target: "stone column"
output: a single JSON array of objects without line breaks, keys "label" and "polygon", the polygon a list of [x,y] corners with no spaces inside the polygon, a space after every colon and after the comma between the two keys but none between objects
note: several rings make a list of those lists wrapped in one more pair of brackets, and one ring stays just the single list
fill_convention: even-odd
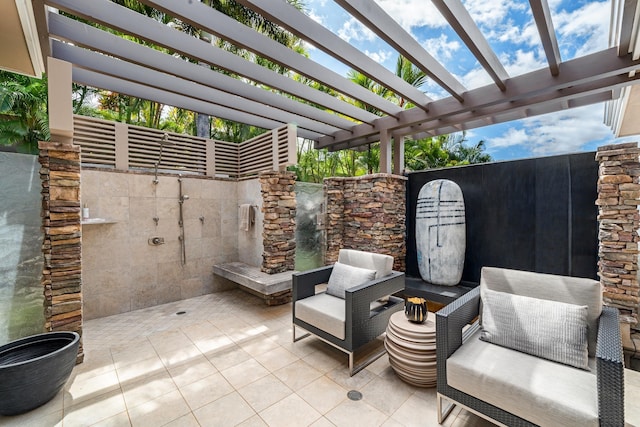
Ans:
[{"label": "stone column", "polygon": [[[66,143],[39,142],[39,161],[41,165],[43,230],[44,234],[42,250],[44,257],[44,265],[42,279],[44,290],[45,331],[75,331],[82,335],[81,262],[81,216],[80,193],[80,148]],[[81,340],[77,363],[82,362],[84,355]]]},{"label": "stone column", "polygon": [[638,209],[640,202],[640,150],[637,143],[626,143],[598,147],[595,159],[599,162],[598,197],[596,204],[598,208],[599,232],[599,272],[600,280],[604,287],[604,304],[620,309],[623,336],[628,335],[629,325],[633,328],[638,328],[638,311],[640,304],[640,286],[638,282],[638,243],[640,239],[638,235],[640,220]]},{"label": "stone column", "polygon": [[264,215],[263,243],[264,249],[261,270],[269,274],[295,270],[295,255],[296,243],[295,239],[296,221],[295,173],[290,172],[270,171],[260,173],[259,178],[263,200],[262,211]]},{"label": "stone column", "polygon": [[326,265],[336,262],[340,248],[354,249],[392,255],[394,259],[394,270],[405,271],[406,241],[406,177],[388,174],[374,174],[358,177],[336,178],[326,178],[324,183],[327,211],[326,227],[327,239],[327,250],[325,260]]}]

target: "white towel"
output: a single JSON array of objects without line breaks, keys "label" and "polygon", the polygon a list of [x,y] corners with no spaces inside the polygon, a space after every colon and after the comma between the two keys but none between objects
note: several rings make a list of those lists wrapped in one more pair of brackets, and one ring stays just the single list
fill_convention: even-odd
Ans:
[{"label": "white towel", "polygon": [[253,226],[255,222],[255,216],[253,206],[249,204],[241,204],[239,210],[239,226],[240,230],[246,231],[248,232]]}]

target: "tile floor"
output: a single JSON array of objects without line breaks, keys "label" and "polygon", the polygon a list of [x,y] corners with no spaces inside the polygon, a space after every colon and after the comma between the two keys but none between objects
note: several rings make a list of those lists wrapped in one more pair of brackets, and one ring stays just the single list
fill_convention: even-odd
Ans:
[{"label": "tile floor", "polygon": [[[185,426],[315,426],[437,426],[435,389],[423,389],[411,386],[397,379],[385,355],[353,377],[348,376],[346,355],[312,337],[291,343],[290,305],[267,307],[256,298],[241,291],[235,290],[200,297],[86,322],[84,329],[85,362],[75,368],[63,391],[47,404],[24,415],[0,418],[1,426]],[[489,426],[493,424],[463,410],[455,409],[444,425],[452,427]],[[630,385],[627,395],[631,402],[640,402],[640,374],[633,372],[627,381]],[[350,401],[346,393],[353,389],[363,392],[363,400]],[[640,420],[640,410],[630,406],[626,412],[630,419]]]}]

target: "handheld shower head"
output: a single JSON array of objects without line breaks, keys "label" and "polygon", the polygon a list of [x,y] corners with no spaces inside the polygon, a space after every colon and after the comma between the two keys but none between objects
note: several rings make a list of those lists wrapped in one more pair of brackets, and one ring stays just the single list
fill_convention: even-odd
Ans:
[{"label": "handheld shower head", "polygon": [[158,166],[159,166],[162,158],[163,148],[166,145],[175,145],[175,143],[170,141],[169,140],[169,136],[167,132],[164,132],[162,137],[159,143],[160,147],[158,160],[155,162],[154,167],[154,173],[155,177],[153,181],[154,184],[158,184],[159,181],[157,175],[158,170]]},{"label": "handheld shower head", "polygon": [[164,132],[160,142],[161,147],[167,145],[175,145],[175,143],[169,140],[169,136],[167,132]]}]

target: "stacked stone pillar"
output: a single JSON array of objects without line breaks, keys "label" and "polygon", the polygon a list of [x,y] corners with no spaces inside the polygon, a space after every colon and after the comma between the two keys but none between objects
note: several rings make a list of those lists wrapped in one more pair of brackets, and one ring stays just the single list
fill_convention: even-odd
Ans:
[{"label": "stacked stone pillar", "polygon": [[597,149],[596,158],[599,163],[598,198],[596,202],[598,206],[599,234],[599,276],[604,288],[604,304],[620,309],[623,336],[628,334],[629,326],[638,329],[638,310],[640,306],[640,286],[638,282],[638,249],[640,218],[638,207],[640,203],[640,150],[636,142],[604,146]]},{"label": "stacked stone pillar", "polygon": [[405,271],[406,241],[406,177],[389,174],[374,174],[357,177],[346,177],[328,178],[324,180],[324,186],[326,201],[326,224],[327,248],[325,263],[330,265],[337,260],[340,248],[362,250],[390,255],[394,257],[394,270]]},{"label": "stacked stone pillar", "polygon": [[263,201],[262,210],[264,214],[263,242],[264,248],[261,270],[269,274],[295,270],[295,255],[296,243],[295,239],[296,223],[296,211],[295,182],[296,177],[294,173],[285,171],[270,171],[260,173],[259,179]]},{"label": "stacked stone pillar", "polygon": [[[40,173],[42,184],[42,210],[44,239],[42,249],[44,257],[44,265],[42,279],[44,290],[45,331],[75,331],[82,335],[81,262],[81,216],[80,193],[80,148],[69,144],[50,142],[39,142],[39,151]],[[77,359],[78,363],[82,361],[84,356],[81,342]]]}]

